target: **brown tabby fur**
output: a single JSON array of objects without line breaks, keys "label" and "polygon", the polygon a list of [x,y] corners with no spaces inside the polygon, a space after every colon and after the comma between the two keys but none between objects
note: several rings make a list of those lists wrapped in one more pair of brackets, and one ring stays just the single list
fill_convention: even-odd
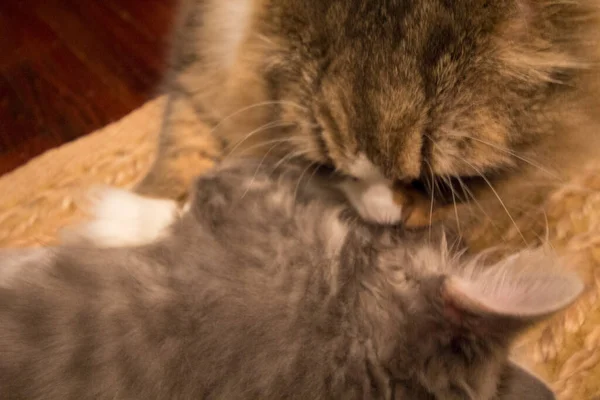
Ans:
[{"label": "brown tabby fur", "polygon": [[[428,221],[430,201],[434,201],[434,217],[452,221],[457,215],[464,234],[475,235],[474,225],[485,223],[494,242],[515,220],[539,211],[547,191],[565,177],[577,173],[582,161],[596,156],[600,143],[600,101],[599,90],[599,0],[183,0],[173,55],[173,70],[168,80],[170,99],[162,140],[161,153],[154,168],[138,189],[142,192],[172,197],[188,185],[178,181],[171,165],[172,155],[194,141],[183,111],[189,103],[230,151],[278,154],[328,164],[345,173],[357,152],[364,152],[386,177],[403,184],[418,182],[426,199],[420,212]],[[530,217],[536,221],[541,232],[544,218],[537,214]]]}]

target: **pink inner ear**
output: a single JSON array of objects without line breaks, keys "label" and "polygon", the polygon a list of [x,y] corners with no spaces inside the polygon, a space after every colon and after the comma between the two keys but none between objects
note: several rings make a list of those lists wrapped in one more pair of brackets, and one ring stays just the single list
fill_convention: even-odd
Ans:
[{"label": "pink inner ear", "polygon": [[546,272],[526,273],[519,275],[518,270],[512,277],[508,273],[484,274],[473,280],[467,280],[463,278],[449,278],[446,284],[446,294],[457,307],[467,312],[484,315],[489,314],[530,318],[544,316],[560,310],[572,303],[580,294],[583,289],[583,284],[577,276],[566,272],[558,273],[550,269]]}]

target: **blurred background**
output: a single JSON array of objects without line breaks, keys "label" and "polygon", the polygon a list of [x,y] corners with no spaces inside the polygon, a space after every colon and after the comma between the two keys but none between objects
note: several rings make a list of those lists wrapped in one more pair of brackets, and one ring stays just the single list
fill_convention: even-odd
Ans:
[{"label": "blurred background", "polygon": [[80,137],[119,119],[155,96],[166,67],[166,57],[176,0],[0,0],[0,175],[10,171],[44,151]]}]

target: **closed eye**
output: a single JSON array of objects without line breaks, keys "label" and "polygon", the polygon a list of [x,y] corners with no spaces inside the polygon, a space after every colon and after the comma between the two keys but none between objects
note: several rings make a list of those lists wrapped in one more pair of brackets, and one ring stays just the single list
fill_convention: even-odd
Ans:
[{"label": "closed eye", "polygon": [[483,187],[487,186],[486,178],[479,176],[434,176],[432,177],[426,177],[410,182],[410,187],[428,198],[432,198],[436,205],[441,206],[456,203],[461,203],[470,201],[473,197],[476,191]]}]

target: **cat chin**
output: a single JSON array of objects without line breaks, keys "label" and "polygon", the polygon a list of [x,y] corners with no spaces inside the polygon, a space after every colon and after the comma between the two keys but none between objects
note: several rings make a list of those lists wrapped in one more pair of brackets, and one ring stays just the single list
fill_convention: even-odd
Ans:
[{"label": "cat chin", "polygon": [[177,203],[171,200],[157,199],[141,196],[125,190],[108,187],[102,187],[89,191],[89,204],[85,207],[87,212],[92,215],[90,221],[65,231],[63,235],[63,241],[71,244],[83,242],[90,243],[98,247],[124,247],[145,245],[153,242],[168,234],[169,228],[178,217],[180,213]]},{"label": "cat chin", "polygon": [[347,180],[340,184],[340,188],[345,194],[351,204],[360,216],[366,221],[383,225],[392,225],[400,223],[403,217],[403,209],[401,205],[397,203],[393,190],[387,183],[382,181],[372,182],[357,180]]}]

